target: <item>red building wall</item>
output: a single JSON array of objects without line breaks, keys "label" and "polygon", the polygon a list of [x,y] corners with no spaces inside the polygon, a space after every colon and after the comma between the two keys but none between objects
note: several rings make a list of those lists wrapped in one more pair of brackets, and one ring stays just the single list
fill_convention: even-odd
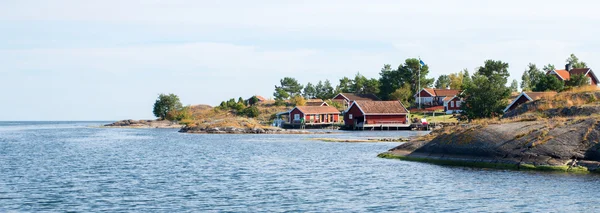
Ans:
[{"label": "red building wall", "polygon": [[407,122],[406,115],[402,114],[400,115],[366,115],[366,124],[377,124],[396,123],[405,123]]},{"label": "red building wall", "polygon": [[512,110],[516,108],[520,105],[524,103],[529,101],[525,96],[521,96],[508,110],[508,111]]},{"label": "red building wall", "polygon": [[447,110],[460,110],[460,106],[457,106],[457,103],[460,102],[458,98],[454,98],[456,99],[453,99],[449,102],[448,103]]},{"label": "red building wall", "polygon": [[[420,97],[433,97],[433,96],[429,94],[429,93],[424,90],[423,89],[420,93]],[[418,98],[418,95],[417,96]]]},{"label": "red building wall", "polygon": [[590,79],[591,85],[596,85],[599,83],[595,81],[591,74],[592,73],[588,73],[587,75]]},{"label": "red building wall", "polygon": [[[299,123],[300,121],[298,120],[294,121],[295,114],[299,114],[300,119],[301,118],[305,116],[304,115],[301,111],[296,108],[294,109],[290,112],[289,121],[291,123],[295,123],[293,122]],[[304,119],[307,120],[307,118]]]},{"label": "red building wall", "polygon": [[[354,121],[358,119],[356,118],[363,118],[363,115],[357,105],[352,105],[350,109],[345,113],[344,118],[344,122],[346,127],[354,126]],[[353,115],[353,119],[350,119],[349,116],[351,114]]]}]

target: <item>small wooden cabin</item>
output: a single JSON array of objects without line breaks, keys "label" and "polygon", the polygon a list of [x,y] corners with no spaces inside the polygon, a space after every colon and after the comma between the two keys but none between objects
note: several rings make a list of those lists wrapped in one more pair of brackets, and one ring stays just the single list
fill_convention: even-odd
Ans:
[{"label": "small wooden cabin", "polygon": [[549,92],[523,92],[512,101],[504,110],[504,112],[507,112],[516,108],[520,105],[527,102],[537,100],[544,98],[555,96],[558,92],[551,91]]},{"label": "small wooden cabin", "polygon": [[345,113],[344,116],[344,120],[346,128],[351,129],[380,128],[380,129],[389,128],[410,127],[409,115],[410,113],[402,103],[398,101],[354,101]]},{"label": "small wooden cabin", "polygon": [[294,124],[316,125],[319,124],[332,124],[340,122],[340,112],[335,107],[327,106],[298,106],[294,108],[289,112],[289,123]]}]

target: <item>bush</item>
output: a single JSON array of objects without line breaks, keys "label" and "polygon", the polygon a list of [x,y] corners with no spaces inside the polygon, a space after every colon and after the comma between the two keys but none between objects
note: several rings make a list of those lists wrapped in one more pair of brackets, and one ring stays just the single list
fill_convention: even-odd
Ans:
[{"label": "bush", "polygon": [[245,108],[242,112],[242,114],[246,116],[251,118],[258,117],[260,114],[260,112],[258,108],[254,106],[250,106],[252,107]]}]

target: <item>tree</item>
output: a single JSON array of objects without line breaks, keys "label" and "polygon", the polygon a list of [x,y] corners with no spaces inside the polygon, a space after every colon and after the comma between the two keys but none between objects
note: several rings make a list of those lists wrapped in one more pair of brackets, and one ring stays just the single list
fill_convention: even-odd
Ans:
[{"label": "tree", "polygon": [[352,89],[354,92],[355,93],[363,94],[364,93],[363,88],[364,90],[364,85],[366,84],[367,78],[359,73],[358,72],[355,76],[354,81],[353,79]]},{"label": "tree", "polygon": [[169,112],[175,110],[179,110],[183,107],[178,96],[174,94],[159,94],[159,96],[155,102],[154,105],[153,110],[153,114],[157,117],[164,120]]},{"label": "tree", "polygon": [[343,77],[343,78],[339,80],[339,84],[336,89],[338,92],[345,93],[351,93],[355,92],[352,89],[353,85],[352,80],[347,77]]},{"label": "tree", "polygon": [[409,106],[411,102],[410,101],[413,96],[412,89],[410,88],[410,84],[407,83],[390,95],[390,99],[392,100],[396,100],[400,101],[404,104],[408,106]]},{"label": "tree", "polygon": [[325,80],[325,82],[319,81],[315,87],[316,91],[316,98],[325,100],[333,98],[334,94],[334,89],[329,80]]},{"label": "tree", "polygon": [[451,81],[450,77],[447,75],[440,75],[435,83],[435,88],[440,89],[445,89],[449,87],[450,87]]},{"label": "tree", "polygon": [[304,99],[305,98],[299,95],[297,95],[293,97],[290,100],[290,102],[295,106],[302,106],[306,105],[306,100]]},{"label": "tree", "polygon": [[317,93],[316,89],[313,84],[309,82],[309,84],[308,82],[304,88],[304,89],[303,93],[305,98],[308,99],[315,98]]},{"label": "tree", "polygon": [[301,84],[300,85],[296,79],[290,77],[286,77],[280,80],[280,86],[275,86],[275,91],[274,95],[276,99],[286,99],[293,96],[300,95],[303,88]]},{"label": "tree", "polygon": [[434,84],[434,78],[427,78],[429,71],[428,65],[422,66],[421,68],[420,60],[415,58],[410,58],[405,60],[405,63],[400,65],[397,70],[391,70],[389,66],[385,66],[380,73],[380,97],[385,100],[390,100],[390,95],[406,83],[410,83],[412,94],[416,94],[419,89],[419,81],[421,88],[430,87]]},{"label": "tree", "polygon": [[449,84],[450,89],[461,89],[464,79],[465,72],[469,72],[465,70],[461,71],[457,73],[451,73],[449,76],[450,82],[450,86]]},{"label": "tree", "polygon": [[256,104],[260,101],[257,96],[253,96],[248,100],[248,104],[252,106]]},{"label": "tree", "polygon": [[391,65],[389,64],[385,64],[383,68],[382,68],[380,72],[379,85],[379,97],[383,99],[384,100],[391,100],[390,95],[394,92],[401,87],[403,82],[401,82],[399,72],[392,70]]},{"label": "tree", "polygon": [[516,79],[513,79],[512,84],[511,82],[510,88],[511,92],[518,92],[519,85]]},{"label": "tree", "polygon": [[578,87],[583,86],[590,85],[590,78],[583,74],[572,74],[574,75],[570,75],[570,79],[565,82],[565,85],[568,87]]},{"label": "tree", "polygon": [[465,87],[470,85],[471,83],[472,85],[472,80],[471,76],[468,71],[468,69],[464,69],[463,72],[463,77],[462,84],[460,88],[460,89],[464,90]]},{"label": "tree", "polygon": [[551,64],[546,64],[548,65],[544,65],[543,70],[546,74],[547,72],[555,70],[555,66]]},{"label": "tree", "polygon": [[566,60],[567,63],[571,65],[572,68],[587,68],[587,64],[585,62],[581,61],[573,54],[571,54]]},{"label": "tree", "polygon": [[367,80],[363,88],[363,93],[366,94],[377,94],[379,93],[380,83],[379,85],[379,80],[374,78],[372,78]]},{"label": "tree", "polygon": [[278,88],[277,86],[273,95],[274,96],[276,101],[279,100],[279,101],[283,100],[287,100],[290,96],[291,95],[282,88]]},{"label": "tree", "polygon": [[255,106],[250,106],[252,107],[245,108],[243,111],[243,115],[244,115],[251,118],[258,117],[260,114],[260,110]]},{"label": "tree", "polygon": [[192,113],[190,108],[192,108],[189,106],[185,106],[178,110],[172,110],[167,113],[166,119],[172,121],[192,120]]},{"label": "tree", "polygon": [[465,98],[465,102],[461,107],[465,115],[470,118],[485,118],[500,115],[506,105],[505,101],[510,95],[510,89],[506,87],[507,79],[509,75],[508,70],[508,64],[501,61],[487,60],[486,59],[484,67],[479,67],[476,73],[472,78],[472,82],[463,85],[464,91],[460,96]]},{"label": "tree", "polygon": [[[535,64],[531,63],[528,64],[528,69],[524,71],[523,75],[522,76],[522,80],[521,87],[523,91],[534,91],[535,86],[538,84],[545,75],[544,72],[540,71]],[[546,68],[553,68],[548,65],[544,67]]]},{"label": "tree", "polygon": [[239,97],[237,103],[239,104],[243,104],[241,105],[247,106],[247,104],[242,97]]},{"label": "tree", "polygon": [[553,75],[545,75],[539,80],[541,81],[537,82],[533,90],[534,91],[555,91],[559,92],[563,90],[564,86],[563,82]]}]

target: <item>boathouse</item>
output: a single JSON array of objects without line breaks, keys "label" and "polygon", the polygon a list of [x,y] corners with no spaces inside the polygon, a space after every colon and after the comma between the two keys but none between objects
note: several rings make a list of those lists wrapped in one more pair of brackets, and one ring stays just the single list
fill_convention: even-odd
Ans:
[{"label": "boathouse", "polygon": [[350,107],[345,111],[344,118],[345,125],[347,129],[359,129],[363,130],[366,129],[395,129],[409,127],[410,125],[409,116],[409,112],[401,102],[397,101],[354,101]]},{"label": "boathouse", "polygon": [[340,112],[335,107],[329,106],[298,106],[289,111],[289,123],[291,124],[314,125],[329,125],[341,122],[340,121]]}]

